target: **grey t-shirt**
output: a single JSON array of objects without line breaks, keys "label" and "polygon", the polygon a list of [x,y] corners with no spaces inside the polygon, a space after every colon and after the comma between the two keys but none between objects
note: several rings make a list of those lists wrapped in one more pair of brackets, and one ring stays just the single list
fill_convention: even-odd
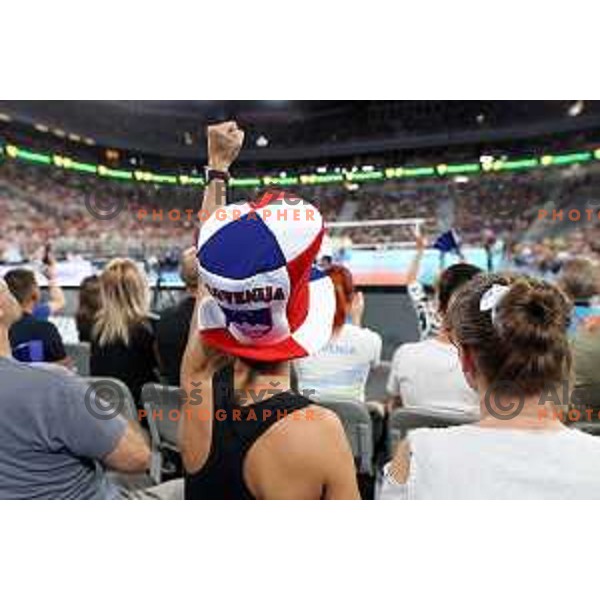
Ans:
[{"label": "grey t-shirt", "polygon": [[126,421],[120,416],[107,420],[98,419],[86,408],[85,397],[88,387],[83,380],[60,369],[46,369],[0,357],[0,499],[105,499],[118,497],[118,490],[109,483],[98,460],[112,451],[125,431]]}]

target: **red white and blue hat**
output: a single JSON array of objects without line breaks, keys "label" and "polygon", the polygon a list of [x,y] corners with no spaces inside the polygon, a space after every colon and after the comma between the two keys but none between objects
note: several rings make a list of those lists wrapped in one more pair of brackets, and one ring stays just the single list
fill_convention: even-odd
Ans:
[{"label": "red white and blue hat", "polygon": [[324,346],[331,337],[336,306],[334,288],[331,279],[313,265],[320,248],[324,233],[323,219],[315,207],[301,199],[282,192],[266,192],[258,202],[229,205],[216,211],[201,227],[198,245],[199,274],[209,293],[199,307],[198,324],[204,342],[229,354],[258,361],[282,361],[314,354]]}]

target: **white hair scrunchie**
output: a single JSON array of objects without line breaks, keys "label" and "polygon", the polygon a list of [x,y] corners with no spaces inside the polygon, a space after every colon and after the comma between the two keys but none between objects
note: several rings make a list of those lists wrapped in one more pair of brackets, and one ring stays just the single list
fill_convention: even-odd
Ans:
[{"label": "white hair scrunchie", "polygon": [[497,306],[510,290],[510,286],[498,284],[494,284],[481,296],[479,308],[481,312],[491,311],[491,316],[492,324],[496,327]]}]

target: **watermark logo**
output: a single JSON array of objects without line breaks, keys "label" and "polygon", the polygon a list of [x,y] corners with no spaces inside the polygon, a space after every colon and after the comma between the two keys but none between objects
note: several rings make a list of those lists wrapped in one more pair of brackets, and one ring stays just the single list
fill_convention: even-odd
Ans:
[{"label": "watermark logo", "polygon": [[[243,217],[247,219],[282,221],[315,221],[315,210],[310,207],[300,208],[308,203],[298,196],[285,192],[274,191],[266,192],[255,202],[244,200],[233,202],[225,209],[226,199],[222,194],[217,199],[217,207],[213,214],[204,209],[199,210],[195,209],[175,208],[170,209],[159,207],[131,207],[131,214],[138,222],[179,222],[202,223],[213,217],[221,222],[227,220],[236,221]],[[94,219],[108,221],[116,218],[126,207],[126,201],[124,196],[116,197],[92,195],[87,195],[84,201],[87,211]],[[253,210],[241,209],[248,203]],[[260,209],[260,218],[256,213]]]},{"label": "watermark logo", "polygon": [[588,201],[585,206],[579,208],[541,209],[537,210],[537,220],[549,222],[600,222],[600,207],[597,200],[595,201]]},{"label": "watermark logo", "polygon": [[84,203],[87,210],[92,217],[98,220],[104,221],[108,221],[117,217],[123,210],[125,208],[126,202],[124,197],[108,196],[99,196],[94,194],[90,194],[85,197]]},{"label": "watermark logo", "polygon": [[[296,420],[315,420],[317,414],[309,407],[302,413],[296,411],[278,410],[276,404],[266,407],[264,401],[283,392],[279,382],[270,382],[270,386],[259,389],[231,390],[214,390],[216,394],[222,393],[230,398],[226,409],[216,409],[203,406],[202,382],[192,382],[187,395],[183,389],[156,384],[145,396],[145,406],[138,409],[125,386],[111,379],[96,379],[89,384],[85,394],[84,405],[91,416],[100,420],[114,419],[121,415],[141,422],[147,420],[177,422],[181,420],[258,421],[271,420],[274,416],[277,420],[290,416]],[[503,421],[509,421],[520,416],[527,404],[537,406],[537,420],[549,418],[571,422],[600,420],[600,406],[592,407],[588,405],[589,393],[583,396],[580,389],[571,387],[571,382],[566,380],[561,382],[548,384],[541,392],[537,400],[532,400],[519,383],[514,381],[497,381],[486,390],[484,398],[485,411],[493,418]],[[299,394],[318,405],[319,399],[315,389],[301,389]]]},{"label": "watermark logo", "polygon": [[122,414],[125,414],[125,393],[123,389],[119,384],[112,380],[99,379],[90,383],[86,391],[84,399],[84,403],[88,412],[95,418],[99,420],[110,420]]},{"label": "watermark logo", "polygon": [[499,420],[510,420],[519,416],[525,405],[525,396],[520,385],[512,381],[500,381],[495,383],[487,389],[484,399],[485,408],[490,415]]},{"label": "watermark logo", "polygon": [[[584,392],[579,388],[573,387],[570,379],[555,383],[549,383],[542,389],[536,402],[538,408],[537,415],[538,421],[549,417],[563,421],[574,422],[585,420],[589,421],[600,419],[600,405],[594,408],[589,405],[590,391]],[[486,390],[484,401],[485,411],[494,418],[505,421],[517,418],[524,410],[528,396],[521,385],[515,381],[497,381]],[[596,398],[600,392],[600,387],[596,391]]]},{"label": "watermark logo", "polygon": [[[98,379],[89,383],[84,399],[84,405],[91,416],[99,420],[109,420],[122,416],[135,419],[141,422],[145,420],[178,422],[183,419],[207,420],[213,418],[219,421],[229,420],[236,421],[258,421],[271,419],[274,415],[278,420],[289,415],[287,410],[278,410],[276,406],[271,409],[264,407],[263,401],[283,392],[279,382],[270,382],[270,386],[257,390],[235,390],[231,396],[230,410],[216,409],[213,414],[207,410],[198,410],[204,402],[201,382],[193,382],[188,396],[183,389],[157,385],[152,387],[145,395],[143,408],[136,407],[131,395],[123,385],[112,379]],[[314,389],[302,389],[299,394],[310,400],[318,402]],[[314,420],[315,416],[314,411],[307,410],[303,417],[307,420]],[[300,414],[293,410],[290,414],[297,419]]]}]

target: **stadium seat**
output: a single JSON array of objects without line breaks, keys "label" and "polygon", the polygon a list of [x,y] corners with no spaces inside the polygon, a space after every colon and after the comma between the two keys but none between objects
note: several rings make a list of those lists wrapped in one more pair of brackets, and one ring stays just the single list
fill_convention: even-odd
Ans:
[{"label": "stadium seat", "polygon": [[440,428],[477,422],[479,420],[477,416],[426,409],[408,408],[397,408],[390,416],[388,424],[388,446],[390,450],[390,454],[393,455],[397,443],[404,438],[409,430],[420,428]]},{"label": "stadium seat", "polygon": [[371,417],[365,405],[357,402],[341,402],[318,402],[318,404],[328,409],[337,414],[342,423],[351,446],[357,468],[358,474],[373,475],[373,434]]},{"label": "stadium seat", "polygon": [[65,344],[65,350],[67,355],[72,361],[77,373],[83,377],[88,377],[90,373],[90,344],[86,342],[70,344]]},{"label": "stadium seat", "polygon": [[[137,409],[134,400],[128,387],[121,381],[115,378],[101,377],[84,377],[83,379],[87,382],[102,399],[109,403],[111,407],[119,407],[119,414],[121,414],[129,420],[138,421],[138,416]],[[99,410],[99,414],[103,413]]]},{"label": "stadium seat", "polygon": [[368,401],[380,401],[386,398],[387,394],[386,390],[387,382],[389,377],[390,365],[390,361],[382,361],[377,367],[370,369],[366,385],[365,396]]},{"label": "stadium seat", "polygon": [[156,483],[162,482],[163,466],[163,451],[178,452],[177,441],[178,419],[169,418],[170,411],[180,411],[182,393],[180,388],[176,387],[153,383],[147,383],[142,390],[142,402],[147,415],[151,439],[152,453],[152,462],[150,474]]},{"label": "stadium seat", "polygon": [[574,428],[586,433],[590,434],[594,436],[600,436],[600,421],[578,421],[572,425]]},{"label": "stadium seat", "polygon": [[592,385],[576,386],[571,397],[571,404],[577,408],[585,407],[596,408],[600,408],[600,385],[596,384]]}]

